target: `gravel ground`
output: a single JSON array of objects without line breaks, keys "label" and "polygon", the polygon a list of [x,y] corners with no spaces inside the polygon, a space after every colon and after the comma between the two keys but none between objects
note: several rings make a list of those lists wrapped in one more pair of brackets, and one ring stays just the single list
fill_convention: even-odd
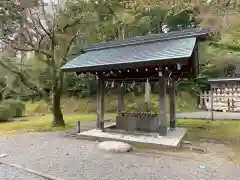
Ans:
[{"label": "gravel ground", "polygon": [[6,165],[0,164],[0,180],[48,180],[44,178],[43,178],[27,172],[22,170],[20,170],[16,168],[11,167]]},{"label": "gravel ground", "polygon": [[[240,169],[239,165],[233,164],[222,158],[215,158],[211,155],[198,155],[198,156],[188,153],[190,159],[186,160],[177,156],[147,154],[128,153],[124,154],[114,154],[103,152],[97,149],[97,142],[79,140],[72,138],[63,137],[60,133],[33,133],[0,139],[0,152],[8,154],[5,158],[0,158],[0,161],[16,164],[38,171],[68,180],[152,180],[206,180],[240,180]],[[199,165],[205,165],[206,169],[200,169]],[[0,168],[0,175],[5,173]]]}]

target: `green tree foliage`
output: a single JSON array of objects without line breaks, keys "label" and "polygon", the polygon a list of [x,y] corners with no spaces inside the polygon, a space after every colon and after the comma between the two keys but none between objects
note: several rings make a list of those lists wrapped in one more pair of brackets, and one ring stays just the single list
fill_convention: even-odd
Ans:
[{"label": "green tree foliage", "polygon": [[198,23],[195,18],[198,12],[197,10],[191,7],[186,7],[181,4],[177,4],[174,6],[169,6],[167,3],[155,1],[151,1],[147,2],[141,1],[125,1],[119,2],[118,0],[112,1],[106,1],[102,0],[93,2],[95,10],[99,19],[96,41],[101,41],[117,39],[123,39],[126,37],[141,35],[145,35],[149,33],[158,33],[162,32],[162,25],[168,25],[170,29],[175,29],[179,28],[179,24],[182,28],[186,28],[190,26],[197,26]]}]

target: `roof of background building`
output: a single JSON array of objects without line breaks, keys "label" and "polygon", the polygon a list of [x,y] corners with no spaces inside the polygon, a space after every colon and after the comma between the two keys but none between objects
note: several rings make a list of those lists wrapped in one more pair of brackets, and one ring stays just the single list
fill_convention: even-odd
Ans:
[{"label": "roof of background building", "polygon": [[240,82],[240,77],[228,77],[224,78],[212,78],[208,79],[208,82],[214,83],[221,82]]}]

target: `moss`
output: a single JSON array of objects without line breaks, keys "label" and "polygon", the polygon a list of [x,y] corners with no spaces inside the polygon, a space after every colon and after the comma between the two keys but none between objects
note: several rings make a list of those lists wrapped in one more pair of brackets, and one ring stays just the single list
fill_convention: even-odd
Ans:
[{"label": "moss", "polygon": [[231,157],[230,156],[230,160],[235,163],[238,164],[240,164],[240,155],[235,155]]},{"label": "moss", "polygon": [[136,149],[145,150],[153,149],[151,147],[145,146],[135,146]]}]

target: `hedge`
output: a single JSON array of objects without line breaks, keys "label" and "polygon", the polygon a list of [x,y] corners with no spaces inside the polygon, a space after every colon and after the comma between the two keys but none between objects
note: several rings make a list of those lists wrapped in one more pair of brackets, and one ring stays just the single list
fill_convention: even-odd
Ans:
[{"label": "hedge", "polygon": [[17,100],[10,99],[3,101],[3,103],[2,104],[7,107],[10,107],[10,112],[12,117],[22,117],[24,115],[25,107],[25,103],[24,105],[21,101]]},{"label": "hedge", "polygon": [[0,105],[0,122],[3,121],[7,121],[14,117],[22,117],[24,115],[25,107],[25,103],[24,105],[21,101],[12,99],[7,99],[9,100],[4,100]]},{"label": "hedge", "polygon": [[14,117],[11,115],[10,108],[11,110],[10,106],[6,105],[2,105],[4,104],[0,105],[0,122],[3,121],[7,121],[12,117]]}]

